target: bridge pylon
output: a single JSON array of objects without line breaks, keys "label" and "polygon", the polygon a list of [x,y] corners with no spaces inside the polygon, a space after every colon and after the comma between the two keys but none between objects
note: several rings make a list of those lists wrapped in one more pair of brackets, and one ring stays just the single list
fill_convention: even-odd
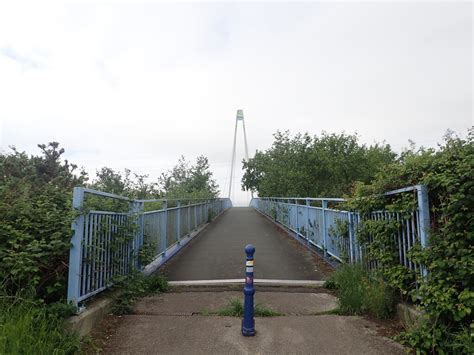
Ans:
[{"label": "bridge pylon", "polygon": [[[236,144],[237,136],[238,122],[241,121],[242,123],[244,139],[245,157],[246,162],[249,160],[248,147],[246,132],[243,110],[239,109],[236,115],[234,135],[233,144],[232,156],[231,165],[231,169],[229,187],[228,197],[231,198],[234,170],[235,165],[236,149]],[[251,196],[253,199],[253,192],[251,192]]]}]

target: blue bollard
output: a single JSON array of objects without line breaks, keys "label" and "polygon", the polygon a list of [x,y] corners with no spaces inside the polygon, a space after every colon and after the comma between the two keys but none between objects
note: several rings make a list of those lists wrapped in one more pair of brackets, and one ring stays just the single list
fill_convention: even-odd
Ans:
[{"label": "blue bollard", "polygon": [[254,298],[255,290],[253,285],[254,275],[253,270],[254,260],[253,256],[255,251],[255,247],[250,244],[245,247],[246,257],[246,273],[244,291],[244,317],[242,321],[242,327],[241,331],[243,336],[255,336],[254,308]]}]

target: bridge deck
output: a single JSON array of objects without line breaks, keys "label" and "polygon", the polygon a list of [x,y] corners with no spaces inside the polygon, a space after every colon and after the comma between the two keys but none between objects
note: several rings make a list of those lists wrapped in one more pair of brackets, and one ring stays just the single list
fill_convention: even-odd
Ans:
[{"label": "bridge deck", "polygon": [[319,269],[317,257],[283,232],[270,221],[252,208],[234,207],[227,211],[214,222],[165,266],[164,271],[170,281],[187,280],[195,280],[228,279],[245,278],[244,262],[245,258],[244,249],[245,245],[251,243],[256,247],[255,258],[255,278],[262,279],[303,280],[322,280],[324,276]]}]

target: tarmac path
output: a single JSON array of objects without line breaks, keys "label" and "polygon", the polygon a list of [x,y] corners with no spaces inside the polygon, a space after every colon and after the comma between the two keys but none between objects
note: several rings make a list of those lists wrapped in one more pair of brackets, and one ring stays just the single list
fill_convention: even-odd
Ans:
[{"label": "tarmac path", "polygon": [[245,271],[244,267],[245,256],[244,249],[247,244],[253,244],[256,249],[255,256],[255,279],[297,280],[323,280],[324,276],[315,259],[319,258],[303,247],[265,217],[252,208],[242,207],[234,207],[225,212],[212,223],[198,236],[185,247],[179,254],[172,258],[164,268],[163,272],[170,281],[199,280],[215,280],[243,278]]}]

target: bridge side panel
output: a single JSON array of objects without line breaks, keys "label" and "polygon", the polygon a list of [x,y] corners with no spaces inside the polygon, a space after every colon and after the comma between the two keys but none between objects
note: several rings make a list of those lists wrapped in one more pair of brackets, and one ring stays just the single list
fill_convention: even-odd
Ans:
[{"label": "bridge side panel", "polygon": [[[146,200],[131,200],[126,197],[79,187],[74,189],[73,206],[77,214],[71,226],[74,232],[71,242],[67,300],[78,307],[81,302],[110,287],[118,277],[125,276],[135,270],[150,271],[149,265],[158,262],[163,263],[176,253],[195,233],[197,229],[232,205],[230,200],[212,199],[183,206],[178,202],[177,207],[169,208],[167,201],[162,201],[164,208],[154,211],[143,212],[143,207]],[[91,209],[98,206],[112,209],[116,206],[121,206],[119,210],[105,211]],[[147,267],[142,264],[151,257],[152,261]],[[93,207],[84,207],[90,203]],[[158,200],[148,200],[154,203]],[[186,240],[181,243],[181,237]],[[88,201],[86,197],[92,196]]]}]

